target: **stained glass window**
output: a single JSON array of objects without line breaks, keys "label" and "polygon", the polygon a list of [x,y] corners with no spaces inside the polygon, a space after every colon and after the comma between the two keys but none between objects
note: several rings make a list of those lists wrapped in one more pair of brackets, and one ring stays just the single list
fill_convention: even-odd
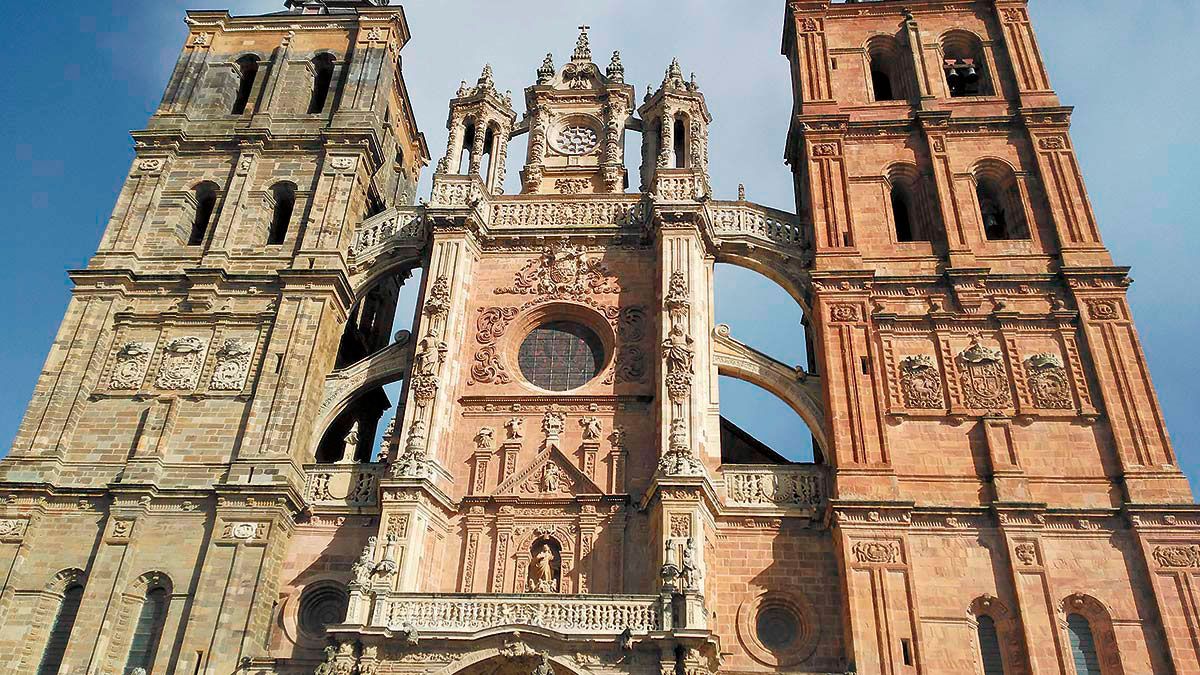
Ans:
[{"label": "stained glass window", "polygon": [[519,350],[518,360],[521,372],[529,382],[541,388],[553,391],[566,391],[583,386],[598,374],[603,364],[604,354],[603,346],[598,336],[585,326],[569,321],[555,321],[538,326],[526,337]]}]

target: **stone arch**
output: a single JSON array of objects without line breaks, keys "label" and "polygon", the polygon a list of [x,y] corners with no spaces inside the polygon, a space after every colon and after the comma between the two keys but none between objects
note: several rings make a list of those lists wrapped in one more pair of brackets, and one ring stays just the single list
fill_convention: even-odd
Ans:
[{"label": "stone arch", "polygon": [[[1032,237],[1033,229],[1032,213],[1027,207],[1029,201],[1022,193],[1021,172],[1008,161],[994,156],[986,156],[978,159],[972,166],[970,172],[974,186],[975,206],[980,218],[980,228],[986,239],[1028,239]],[[1004,237],[989,233],[988,218],[989,203],[1002,210],[1005,229]]]},{"label": "stone arch", "polygon": [[[881,174],[891,202],[888,209],[898,241],[932,241],[936,230],[937,212],[929,182],[914,163],[903,161],[894,161],[885,166]],[[907,240],[900,238],[896,210],[896,197],[899,190],[907,201],[910,220],[911,237]]]},{"label": "stone arch", "polygon": [[[866,73],[871,99],[875,101],[903,101],[908,98],[907,73],[903,58],[904,54],[896,37],[888,34],[879,33],[866,38],[862,47],[866,61]],[[886,94],[880,91],[880,81],[876,75],[886,78],[888,88]]]},{"label": "stone arch", "polygon": [[1124,675],[1125,671],[1121,660],[1113,623],[1111,608],[1093,596],[1080,592],[1076,592],[1064,598],[1058,605],[1058,619],[1064,657],[1068,662],[1072,661],[1067,630],[1069,616],[1073,614],[1079,615],[1086,619],[1090,628],[1103,675]]},{"label": "stone arch", "polygon": [[993,596],[986,594],[973,599],[967,611],[967,618],[973,632],[978,634],[979,617],[990,617],[995,625],[1003,662],[1004,672],[1016,675],[1027,675],[1028,671],[1023,642],[1023,634],[1015,616],[1004,603]]},{"label": "stone arch", "polygon": [[[960,26],[943,32],[937,39],[943,59],[944,76],[950,96],[992,96],[996,91],[991,70],[984,45],[984,41],[979,34]],[[965,63],[968,59],[974,64],[978,79],[975,93],[954,93],[954,89],[950,82],[951,62]],[[960,73],[963,69],[957,69]]]},{"label": "stone arch", "polygon": [[715,263],[731,265],[752,271],[766,277],[784,290],[799,306],[805,317],[811,317],[813,313],[807,295],[807,290],[802,280],[795,275],[796,259],[783,256],[764,255],[761,249],[757,250],[753,249],[743,251],[734,249],[739,247],[724,247],[714,251]]},{"label": "stone arch", "polygon": [[719,374],[747,382],[766,390],[788,404],[804,422],[821,448],[828,449],[824,406],[819,377],[809,375],[803,376],[794,368],[776,360],[732,338],[728,325],[721,325],[714,330],[714,360]]},{"label": "stone arch", "polygon": [[40,591],[33,593],[33,611],[25,636],[21,641],[22,648],[18,665],[15,672],[34,672],[46,645],[52,625],[57,617],[58,611],[68,589],[74,586],[86,586],[87,576],[81,568],[68,568],[59,571],[50,578]]}]

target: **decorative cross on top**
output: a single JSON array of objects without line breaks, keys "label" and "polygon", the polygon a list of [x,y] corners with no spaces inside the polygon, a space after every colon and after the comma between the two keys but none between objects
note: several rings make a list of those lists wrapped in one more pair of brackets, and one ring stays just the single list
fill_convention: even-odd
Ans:
[{"label": "decorative cross on top", "polygon": [[572,60],[579,61],[590,62],[592,58],[589,42],[588,33],[590,26],[586,25],[579,25],[580,34],[577,40],[576,46],[572,56]]}]

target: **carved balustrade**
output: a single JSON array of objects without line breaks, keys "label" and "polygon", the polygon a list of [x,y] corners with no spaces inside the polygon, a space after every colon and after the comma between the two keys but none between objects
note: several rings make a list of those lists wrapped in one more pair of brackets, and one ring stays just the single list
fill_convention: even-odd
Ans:
[{"label": "carved balustrade", "polygon": [[377,505],[379,480],[386,466],[382,463],[326,463],[305,465],[306,481],[304,495],[308,504],[317,509],[326,508],[357,508]]},{"label": "carved balustrade", "polygon": [[707,204],[708,219],[718,240],[726,239],[736,241],[768,243],[784,249],[800,252],[811,250],[810,239],[802,222],[797,215],[763,206],[752,202],[740,201],[712,201]]},{"label": "carved balustrade", "polygon": [[494,228],[521,228],[586,227],[619,228],[637,226],[644,222],[646,213],[645,204],[637,194],[624,197],[613,197],[599,198],[591,197],[543,199],[514,198],[497,200],[491,206],[490,226]]},{"label": "carved balustrade", "polygon": [[541,628],[569,635],[619,635],[627,630],[636,635],[660,630],[662,609],[658,596],[648,595],[532,595],[418,594],[393,593],[377,599],[374,623],[394,631],[415,629],[420,635],[439,634],[468,634],[501,626],[525,626]]},{"label": "carved balustrade", "polygon": [[348,252],[353,271],[370,267],[372,261],[379,259],[385,252],[396,249],[410,249],[414,251],[420,249],[427,238],[427,227],[424,206],[405,206],[389,209],[367,219],[356,229]]},{"label": "carved balustrade", "polygon": [[821,508],[827,498],[825,467],[817,465],[745,465],[735,467],[727,466],[722,469],[726,496],[726,504],[731,507],[743,507],[775,510],[779,509],[814,513]]}]

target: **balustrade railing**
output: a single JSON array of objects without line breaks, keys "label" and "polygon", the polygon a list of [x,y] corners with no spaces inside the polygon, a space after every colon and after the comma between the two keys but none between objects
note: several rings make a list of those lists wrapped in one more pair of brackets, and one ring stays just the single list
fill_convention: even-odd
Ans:
[{"label": "balustrade railing", "polygon": [[813,465],[756,465],[735,468],[726,467],[722,471],[725,483],[727,504],[733,506],[795,508],[817,508],[825,499],[824,468]]},{"label": "balustrade railing", "polygon": [[643,634],[661,629],[661,608],[658,596],[548,595],[405,594],[393,593],[375,601],[386,603],[386,607],[376,609],[374,616],[385,620],[387,629],[414,629],[421,633],[470,633],[497,626],[520,625],[544,628],[566,634],[620,634],[627,630],[634,634]]}]

